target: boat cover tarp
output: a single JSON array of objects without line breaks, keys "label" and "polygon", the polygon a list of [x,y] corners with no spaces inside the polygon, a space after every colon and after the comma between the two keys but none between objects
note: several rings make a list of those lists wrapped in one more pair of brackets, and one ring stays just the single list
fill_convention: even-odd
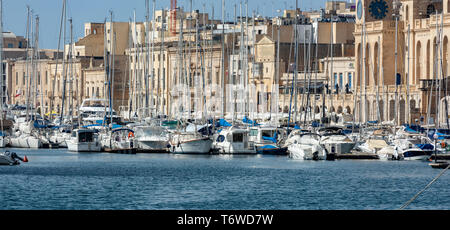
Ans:
[{"label": "boat cover tarp", "polygon": [[277,132],[275,132],[274,137],[272,137],[262,136],[263,140],[267,140],[273,142],[273,143],[277,143]]},{"label": "boat cover tarp", "polygon": [[436,139],[441,140],[446,139],[450,139],[450,135],[447,135],[434,130],[430,130],[429,134],[428,132],[428,136],[430,139],[434,139],[434,134],[437,134],[438,136],[438,138]]},{"label": "boat cover tarp", "polygon": [[258,148],[265,150],[276,149],[278,149],[278,147],[273,145],[265,145],[261,147]]},{"label": "boat cover tarp", "polygon": [[416,144],[417,147],[423,150],[433,150],[434,148],[435,147],[431,144]]},{"label": "boat cover tarp", "polygon": [[250,120],[246,115],[243,119],[243,122],[247,124],[250,124],[254,126],[258,126],[260,125],[256,123],[258,122]]},{"label": "boat cover tarp", "polygon": [[381,149],[388,146],[388,145],[385,140],[371,139],[367,140],[366,142],[370,148],[375,149]]},{"label": "boat cover tarp", "polygon": [[121,131],[126,131],[134,133],[135,132],[131,129],[127,128],[123,128],[119,127],[120,128],[116,128],[112,130],[112,134],[113,133]]},{"label": "boat cover tarp", "polygon": [[[82,128],[98,127],[103,127],[103,125],[99,124],[94,124],[90,125],[82,126]],[[115,124],[113,124],[112,127],[112,129],[115,129],[123,127],[123,126]]]},{"label": "boat cover tarp", "polygon": [[39,120],[35,120],[33,125],[35,126],[33,127],[39,129],[48,128],[48,124],[47,126],[44,121]]},{"label": "boat cover tarp", "polygon": [[408,126],[405,126],[407,127],[403,130],[409,133],[418,134],[419,132],[413,129]]},{"label": "boat cover tarp", "polygon": [[232,125],[224,119],[223,118],[221,119],[216,123],[218,123],[218,127],[231,127]]}]

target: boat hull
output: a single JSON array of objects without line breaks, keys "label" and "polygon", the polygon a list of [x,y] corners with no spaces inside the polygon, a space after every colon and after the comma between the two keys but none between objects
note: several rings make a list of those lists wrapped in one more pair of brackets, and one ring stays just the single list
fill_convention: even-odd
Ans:
[{"label": "boat hull", "polygon": [[19,165],[20,163],[19,161],[11,158],[11,157],[3,155],[4,154],[0,154],[0,165]]},{"label": "boat hull", "polygon": [[150,140],[146,141],[138,141],[137,145],[140,152],[168,152],[169,150],[168,146],[170,146],[169,141],[163,140],[156,141],[154,140]]},{"label": "boat hull", "polygon": [[324,150],[314,146],[301,145],[293,144],[288,147],[289,155],[292,159],[301,160],[326,160],[327,156]]},{"label": "boat hull", "polygon": [[10,141],[10,146],[14,148],[31,148],[36,149],[41,148],[43,147],[43,143],[37,138],[29,136],[30,137],[19,137],[11,138]]},{"label": "boat hull", "polygon": [[101,146],[99,143],[95,142],[88,142],[78,143],[74,143],[70,141],[67,141],[68,150],[72,152],[101,152]]},{"label": "boat hull", "polygon": [[331,154],[342,154],[351,153],[351,150],[354,148],[356,144],[351,142],[347,143],[341,143],[337,142],[339,143],[324,143],[323,145],[327,151]]},{"label": "boat hull", "polygon": [[209,139],[202,139],[194,140],[183,142],[181,142],[175,145],[172,145],[173,153],[182,154],[209,154],[211,150],[212,145],[212,141],[208,138]]},{"label": "boat hull", "polygon": [[119,149],[115,149],[105,148],[104,151],[110,153],[127,154],[136,154],[137,152],[137,148],[129,148]]}]

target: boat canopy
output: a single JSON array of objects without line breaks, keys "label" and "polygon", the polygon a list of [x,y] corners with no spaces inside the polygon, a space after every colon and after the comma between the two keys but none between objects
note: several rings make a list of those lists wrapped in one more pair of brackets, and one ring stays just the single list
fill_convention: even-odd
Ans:
[{"label": "boat canopy", "polygon": [[220,119],[217,123],[216,127],[231,127],[232,125],[224,119],[222,119],[224,118]]},{"label": "boat canopy", "polygon": [[253,121],[246,116],[243,118],[243,122],[247,124],[250,124],[254,126],[259,126],[256,121]]},{"label": "boat canopy", "polygon": [[132,132],[134,135],[134,131],[133,130],[128,128],[124,128],[120,127],[120,128],[113,129],[112,132],[113,133],[119,132],[122,131]]}]

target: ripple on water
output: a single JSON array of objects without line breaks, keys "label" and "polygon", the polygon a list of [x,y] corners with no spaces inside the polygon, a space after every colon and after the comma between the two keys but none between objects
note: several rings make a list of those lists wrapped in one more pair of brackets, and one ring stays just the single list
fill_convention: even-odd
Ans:
[{"label": "ripple on water", "polygon": [[[321,209],[397,209],[440,173],[432,169],[424,162],[341,161],[323,162],[294,161],[284,157],[258,156],[204,156],[161,154],[118,155],[112,154],[76,154],[61,150],[14,150],[21,155],[27,155],[31,162],[15,167],[0,167],[0,192],[0,209],[199,209],[304,209],[308,210]],[[417,199],[409,208],[416,209],[448,209],[450,205],[450,175],[445,174],[434,185]]]}]

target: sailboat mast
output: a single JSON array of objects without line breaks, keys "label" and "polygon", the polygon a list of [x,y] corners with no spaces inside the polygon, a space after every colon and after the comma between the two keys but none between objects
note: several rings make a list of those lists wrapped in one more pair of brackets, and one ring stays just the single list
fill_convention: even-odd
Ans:
[{"label": "sailboat mast", "polygon": [[4,86],[4,81],[3,74],[4,76],[3,61],[3,0],[0,0],[0,66],[0,83],[1,91],[0,98],[1,96],[0,103],[0,129],[3,134],[4,129],[3,122],[4,116],[3,111],[4,103],[5,105],[4,96],[5,94],[3,84]]},{"label": "sailboat mast", "polygon": [[201,68],[202,74],[202,80],[203,84],[202,88],[203,104],[203,109],[202,107],[203,113],[203,124],[206,124],[207,111],[206,102],[206,94],[205,90],[206,90],[205,68],[206,60],[205,62],[206,56],[206,47],[207,49],[206,42],[206,31],[207,29],[206,24],[207,26],[206,19],[206,13],[205,4],[203,4],[203,21],[202,25],[203,29],[203,35],[202,54],[201,58],[202,62]]},{"label": "sailboat mast", "polygon": [[113,17],[113,13],[111,10],[110,14],[111,18],[111,22],[110,45],[110,50],[112,54],[112,58],[110,58],[109,73],[109,82],[108,80],[109,86],[109,101],[110,123],[112,126],[113,122],[113,112],[114,100],[113,102],[114,94],[114,86],[113,88],[114,82],[114,72],[115,60],[116,34],[114,28]]},{"label": "sailboat mast", "polygon": [[[159,107],[162,101],[164,101],[164,96],[161,97],[162,93],[163,95],[163,91],[161,88],[161,81],[163,85],[164,83],[163,63],[164,59],[163,60],[164,52],[163,54],[164,43],[164,35],[165,31],[164,24],[163,22],[162,25],[160,29],[161,31],[161,39],[160,48],[159,73],[160,71],[159,75],[157,91],[160,96],[158,99],[157,107]],[[162,19],[164,22],[165,18],[165,11],[166,10],[162,9]],[[161,112],[163,111],[163,107],[161,107]]]},{"label": "sailboat mast", "polygon": [[398,117],[401,115],[397,112],[399,111],[398,100],[398,86],[400,82],[398,82],[397,75],[398,71],[397,69],[398,47],[398,16],[396,13],[395,18],[395,60],[394,74],[395,78],[394,78],[396,82],[395,86],[395,110],[397,114],[397,115],[394,116],[394,125],[399,125],[399,121]]},{"label": "sailboat mast", "polygon": [[[234,73],[235,67],[235,32],[233,28],[232,36],[232,47],[231,58],[232,56],[231,64],[231,68],[229,72],[233,77],[232,78],[232,84],[233,86],[230,92],[232,92],[233,96],[233,101],[232,112],[233,110],[232,119],[232,123],[233,127],[235,125],[236,115],[236,102],[237,98],[236,93],[236,82],[237,74]],[[236,18],[237,10],[237,6],[235,3],[234,8],[234,28],[236,28],[237,23]]]},{"label": "sailboat mast", "polygon": [[[276,112],[275,110],[276,116],[276,124],[278,124],[279,101],[279,91],[280,73],[280,43],[281,23],[280,19],[277,18],[277,48],[276,67],[276,77],[274,86],[276,87],[276,94],[277,96],[275,101],[276,105]],[[272,99],[270,100],[273,100],[273,96]]]},{"label": "sailboat mast", "polygon": [[29,77],[30,79],[29,70],[29,51],[31,44],[32,40],[30,43],[30,19],[31,21],[30,12],[30,8],[31,7],[27,6],[27,19],[26,38],[27,42],[26,55],[26,87],[25,91],[26,99],[26,119],[28,122],[29,118],[29,105],[30,107],[29,98],[29,87],[30,89],[29,82]]},{"label": "sailboat mast", "polygon": [[62,89],[62,100],[61,107],[60,125],[61,125],[63,121],[65,104],[66,90],[66,66],[66,61],[67,63],[66,56],[66,48],[65,44],[66,38],[66,24],[67,10],[68,9],[64,8],[64,16],[63,43],[63,53],[64,55],[62,65],[62,74],[61,74],[63,79],[62,84],[63,82]]},{"label": "sailboat mast", "polygon": [[150,63],[151,79],[151,106],[152,110],[157,108],[154,108],[155,103],[154,100],[154,88],[155,80],[154,61],[154,47],[155,49],[154,41],[154,37],[156,29],[156,18],[155,14],[156,4],[155,0],[153,0],[153,14],[152,27],[151,44],[151,59]]},{"label": "sailboat mast", "polygon": [[330,105],[329,109],[330,115],[333,111],[332,108],[334,107],[333,100],[334,97],[333,92],[333,87],[335,91],[336,89],[336,94],[339,94],[337,86],[336,88],[337,82],[335,82],[334,68],[333,70],[334,64],[334,45],[333,26],[333,20],[331,20],[330,25],[330,30],[331,30],[330,34],[331,38],[330,39],[331,61],[330,70],[331,84],[330,89],[331,87],[330,100]]},{"label": "sailboat mast", "polygon": [[[380,83],[381,82],[377,81],[376,90],[377,108],[377,119],[380,124],[381,124],[381,114],[379,98],[379,87]],[[378,79],[381,79],[381,50],[380,45],[381,47],[380,38],[379,36],[378,39],[378,50],[374,51],[377,52],[378,52],[378,67],[377,65],[378,71]]]},{"label": "sailboat mast", "polygon": [[224,31],[225,27],[225,0],[222,0],[222,49],[221,68],[222,72],[221,77],[221,91],[222,101],[221,116],[224,117],[225,115],[225,95],[224,91],[225,85],[224,80],[225,82],[225,35]]},{"label": "sailboat mast", "polygon": [[[252,45],[253,49],[252,58],[252,78],[255,79],[255,68],[256,62],[255,64],[256,50],[256,41],[255,24],[255,11],[253,11],[252,14]],[[250,116],[252,120],[254,119],[254,115],[253,113],[256,112],[258,112],[258,108],[256,108],[256,111],[253,110],[252,113],[252,116]],[[262,92],[260,92],[260,97],[262,94]],[[256,85],[255,88],[256,90]]]},{"label": "sailboat mast", "polygon": [[[59,60],[57,55],[56,60],[55,71],[54,77],[55,76],[52,82],[51,98],[50,103],[49,113],[52,118],[53,115],[53,104],[55,99],[54,95],[55,91],[55,86],[57,77],[58,69],[58,62]],[[58,55],[59,55],[60,49],[61,40],[63,27],[63,22],[65,25],[65,21],[64,18],[65,14],[66,0],[63,0],[63,3],[61,15],[60,28],[58,43],[57,54]],[[63,53],[63,57],[64,59],[64,55]]]},{"label": "sailboat mast", "polygon": [[70,37],[69,56],[68,55],[69,63],[69,88],[69,94],[68,92],[69,98],[69,112],[68,110],[70,119],[69,121],[72,122],[73,110],[73,93],[72,89],[73,75],[73,29],[72,18],[69,19],[70,27]]},{"label": "sailboat mast", "polygon": [[146,61],[144,78],[145,86],[145,117],[149,116],[148,112],[149,110],[149,81],[151,68],[150,67],[151,63],[150,62],[150,27],[149,29],[150,23],[150,9],[149,0],[146,0],[146,32],[145,37]]},{"label": "sailboat mast", "polygon": [[295,15],[294,27],[295,37],[294,59],[294,79],[293,83],[294,101],[294,121],[295,125],[297,123],[298,111],[298,102],[297,104],[298,96],[298,89],[297,85],[298,73],[299,69],[298,68],[299,45],[298,22],[298,0],[296,0]]}]

